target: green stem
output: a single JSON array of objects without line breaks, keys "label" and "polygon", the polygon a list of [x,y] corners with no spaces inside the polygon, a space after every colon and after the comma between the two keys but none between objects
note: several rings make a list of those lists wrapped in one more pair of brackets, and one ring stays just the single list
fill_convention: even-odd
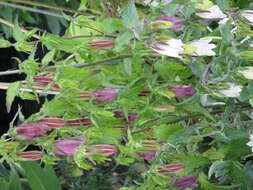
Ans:
[{"label": "green stem", "polygon": [[[82,11],[75,10],[70,8],[62,7],[50,5],[44,3],[38,2],[27,0],[7,0],[9,1],[18,3],[27,4],[29,5],[42,7],[56,10],[63,11],[71,13],[73,13],[85,15],[91,15],[91,13],[86,13]],[[93,13],[92,15],[94,15]]]},{"label": "green stem", "polygon": [[85,38],[100,37],[101,37],[116,38],[118,36],[110,35],[106,35],[100,34],[102,35],[99,34],[97,35],[81,35],[75,36],[65,37],[65,39],[72,39]]},{"label": "green stem", "polygon": [[50,12],[49,11],[41,10],[34,8],[24,6],[15,4],[13,4],[5,2],[0,2],[0,5],[2,5],[14,8],[23,10],[33,12],[40,14],[42,14],[52,16],[61,18],[65,18],[62,15]]}]

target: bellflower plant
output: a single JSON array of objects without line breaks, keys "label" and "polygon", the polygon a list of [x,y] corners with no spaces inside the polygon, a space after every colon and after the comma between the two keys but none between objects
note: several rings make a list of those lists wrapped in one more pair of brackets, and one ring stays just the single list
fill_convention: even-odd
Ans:
[{"label": "bellflower plant", "polygon": [[[208,190],[227,189],[250,190],[253,185],[252,176],[253,87],[252,4],[250,0],[160,0],[66,1],[39,1],[22,1],[22,7],[16,1],[0,2],[0,64],[0,89],[4,94],[0,98],[3,106],[0,110],[0,117],[2,133],[0,140],[0,186],[4,189],[36,190],[40,187],[44,189],[67,190],[94,189],[127,190]],[[39,11],[43,7],[48,10]],[[58,13],[64,12],[64,16]]]}]

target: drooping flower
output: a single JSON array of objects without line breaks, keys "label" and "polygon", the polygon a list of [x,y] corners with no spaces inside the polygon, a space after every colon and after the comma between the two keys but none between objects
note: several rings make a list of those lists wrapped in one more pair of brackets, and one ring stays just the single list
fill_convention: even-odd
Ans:
[{"label": "drooping flower", "polygon": [[226,97],[232,97],[236,98],[234,97],[239,97],[240,95],[241,90],[242,92],[242,87],[241,85],[237,85],[232,83],[226,83],[229,87],[226,89],[224,89],[217,91]]},{"label": "drooping flower", "polygon": [[210,43],[212,40],[212,38],[201,38],[201,39],[193,41],[188,43],[188,45],[195,47],[195,48],[191,54],[190,52],[190,55],[197,56],[215,56],[215,52],[211,49],[213,49],[217,46],[214,44]]},{"label": "drooping flower", "polygon": [[155,154],[159,151],[156,149],[150,149],[145,152],[138,152],[138,155],[144,159],[147,160],[151,160],[157,155]]},{"label": "drooping flower", "polygon": [[[33,81],[36,82],[41,86],[47,86],[49,84],[54,82],[54,79],[50,77],[35,77],[34,76]],[[51,87],[58,89],[59,87],[59,85],[55,84]]]},{"label": "drooping flower", "polygon": [[223,19],[227,17],[221,10],[219,7],[220,6],[214,5],[212,7],[205,9],[202,10],[198,13],[195,14],[201,18],[206,19]]},{"label": "drooping flower", "polygon": [[75,152],[77,149],[85,139],[82,137],[76,137],[76,138],[72,140],[70,139],[62,139],[57,141],[53,143],[53,147],[54,145],[57,149],[53,152],[58,155],[69,156],[73,156]]},{"label": "drooping flower", "polygon": [[246,79],[253,80],[253,67],[251,66],[246,66],[248,67],[243,67],[243,69],[239,70],[238,73],[242,74]]},{"label": "drooping flower", "polygon": [[95,100],[99,102],[109,102],[115,100],[116,96],[120,89],[118,88],[106,88],[104,89],[98,90],[93,92],[93,94],[94,94],[96,98]]},{"label": "drooping flower", "polygon": [[250,24],[252,24],[253,26],[253,10],[245,10],[240,14],[246,19],[247,19],[248,22],[249,20]]},{"label": "drooping flower", "polygon": [[142,90],[139,94],[139,96],[145,96],[151,93],[151,91],[149,90]]},{"label": "drooping flower", "polygon": [[179,172],[185,169],[185,165],[183,164],[169,164],[162,167],[163,168],[158,168],[158,172],[161,173],[174,173]]},{"label": "drooping flower", "polygon": [[[128,123],[135,122],[136,118],[137,118],[137,114],[135,113],[131,113],[133,114],[129,114],[126,122]],[[121,111],[116,111],[115,113],[114,111],[114,116],[118,118],[125,118],[125,116],[123,112]]]},{"label": "drooping flower", "polygon": [[109,40],[97,40],[99,41],[89,42],[89,45],[96,48],[101,49],[109,47],[113,47],[115,44],[113,41]]},{"label": "drooping flower", "polygon": [[160,54],[165,55],[170,57],[181,58],[180,53],[181,55],[184,51],[183,46],[184,45],[180,39],[171,39],[167,41],[162,43],[156,43],[152,48],[154,51]]},{"label": "drooping flower", "polygon": [[138,155],[146,160],[151,160],[155,157],[157,153],[160,148],[160,144],[154,141],[146,141],[142,143],[143,146],[145,150],[146,151],[138,152]]},{"label": "drooping flower", "polygon": [[172,27],[169,28],[176,31],[180,31],[184,29],[184,26],[183,21],[185,20],[177,17],[170,16],[166,16],[168,17],[163,17],[156,19],[159,21],[167,21],[173,23]]},{"label": "drooping flower", "polygon": [[66,121],[62,119],[58,118],[44,118],[37,121],[40,123],[47,124],[49,127],[54,128],[59,128],[68,126],[75,127],[79,127],[83,125],[84,126],[91,125],[91,122],[89,118],[81,118],[74,120]]},{"label": "drooping flower", "polygon": [[177,98],[189,97],[195,94],[195,91],[194,91],[192,86],[190,85],[171,85],[173,86],[169,86],[169,88],[174,89],[175,89],[174,93]]},{"label": "drooping flower", "polygon": [[39,123],[31,123],[29,124],[22,124],[17,127],[16,131],[17,135],[23,139],[30,140],[36,137],[38,137],[45,136],[47,131],[51,130],[49,126],[45,124]]},{"label": "drooping flower", "polygon": [[90,145],[88,146],[86,151],[90,154],[98,154],[102,155],[107,156],[111,155],[117,152],[117,150],[115,146],[113,145],[107,145],[102,144],[98,145]]},{"label": "drooping flower", "polygon": [[197,181],[195,176],[185,176],[175,182],[175,186],[178,187],[186,188],[187,187],[196,187],[198,186]]},{"label": "drooping flower", "polygon": [[26,152],[21,152],[16,154],[16,156],[23,159],[28,161],[33,160],[40,160],[43,156],[42,152],[38,151],[24,151]]}]

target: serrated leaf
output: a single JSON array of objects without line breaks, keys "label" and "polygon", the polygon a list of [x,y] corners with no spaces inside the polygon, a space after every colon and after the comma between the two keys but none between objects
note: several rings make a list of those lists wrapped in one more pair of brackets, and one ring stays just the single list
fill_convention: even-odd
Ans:
[{"label": "serrated leaf", "polygon": [[214,176],[219,179],[219,181],[223,182],[225,180],[221,178],[225,178],[226,179],[229,174],[230,170],[229,172],[230,168],[228,167],[230,167],[230,163],[225,161],[217,161],[213,163],[210,167],[208,172],[208,176],[209,180],[212,176],[212,175],[216,175]]},{"label": "serrated leaf", "polygon": [[126,6],[123,10],[122,18],[124,23],[126,27],[131,28],[137,27],[139,24],[139,20],[138,13],[135,6],[135,0],[129,0]]},{"label": "serrated leaf", "polygon": [[45,65],[52,61],[54,58],[56,51],[56,49],[53,49],[47,53],[43,58],[42,60],[42,64]]},{"label": "serrated leaf", "polygon": [[11,108],[11,106],[15,98],[18,94],[20,85],[20,82],[13,82],[15,83],[11,83],[8,88],[7,90],[6,103],[7,111],[9,112]]},{"label": "serrated leaf", "polygon": [[125,28],[124,24],[123,24],[122,20],[115,18],[108,18],[102,21],[102,27],[101,27],[103,31],[103,32],[108,33],[112,33],[116,31],[124,30]]},{"label": "serrated leaf", "polygon": [[241,186],[239,185],[223,186],[217,186],[213,184],[212,184],[207,180],[207,176],[202,172],[201,172],[198,177],[198,182],[199,180],[202,189],[205,190],[230,190],[237,189],[237,188]]},{"label": "serrated leaf", "polygon": [[9,41],[2,39],[0,39],[0,48],[7,48],[11,46],[12,45]]},{"label": "serrated leaf", "polygon": [[21,29],[16,23],[13,29],[13,37],[14,37],[16,41],[21,41],[25,40],[25,38],[24,34]]},{"label": "serrated leaf", "polygon": [[176,133],[177,132],[182,130],[183,128],[182,126],[178,125],[161,125],[159,126],[155,126],[153,129],[154,136],[161,141],[167,141],[169,137]]}]

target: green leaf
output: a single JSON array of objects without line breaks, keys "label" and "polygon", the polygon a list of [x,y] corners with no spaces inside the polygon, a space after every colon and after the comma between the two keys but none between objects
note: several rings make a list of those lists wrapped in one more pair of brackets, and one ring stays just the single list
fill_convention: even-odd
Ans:
[{"label": "green leaf", "polygon": [[14,171],[12,171],[10,177],[10,185],[9,189],[12,190],[12,189],[15,190],[23,190],[20,179],[19,178],[18,174]]},{"label": "green leaf", "polygon": [[56,175],[54,170],[53,169],[51,165],[46,165],[43,169],[44,172],[46,177],[47,177],[47,182],[52,190],[61,190],[61,188],[59,180]]},{"label": "green leaf", "polygon": [[61,27],[59,21],[59,19],[51,16],[46,16],[46,18],[47,22],[46,22],[51,32],[55,34],[59,34],[60,32]]},{"label": "green leaf", "polygon": [[58,180],[51,166],[44,166],[46,167],[42,169],[38,163],[33,161],[25,161],[27,162],[22,162],[21,165],[24,168],[26,177],[27,177],[28,181],[29,184],[32,189],[33,190],[48,190],[50,189],[61,190],[61,188]]},{"label": "green leaf", "polygon": [[7,48],[11,46],[12,45],[9,41],[2,39],[0,39],[0,48]]},{"label": "green leaf", "polygon": [[7,111],[9,112],[11,108],[11,106],[15,98],[15,96],[17,96],[19,91],[20,83],[21,82],[13,82],[15,83],[11,83],[8,88],[7,91],[6,101]]},{"label": "green leaf", "polygon": [[2,190],[9,190],[9,186],[10,187],[8,182],[4,181],[6,180],[2,178],[0,178],[0,186]]},{"label": "green leaf", "polygon": [[25,38],[24,34],[21,29],[16,23],[13,29],[13,37],[14,37],[16,41],[21,41],[25,40]]},{"label": "green leaf", "polygon": [[223,189],[232,190],[236,188],[237,190],[240,185],[223,186],[217,186],[213,184],[212,184],[207,180],[207,176],[202,172],[201,172],[198,177],[198,181],[200,182],[201,186],[202,189],[205,190],[225,190]]},{"label": "green leaf", "polygon": [[126,6],[123,11],[122,18],[124,23],[126,27],[131,28],[137,27],[139,24],[139,20],[138,13],[135,6],[135,0],[129,0]]},{"label": "green leaf", "polygon": [[130,40],[134,38],[134,33],[130,31],[127,31],[117,37],[115,41],[115,50],[117,51],[121,51],[123,46],[127,44],[129,44]]},{"label": "green leaf", "polygon": [[112,33],[116,31],[124,30],[125,28],[124,24],[123,24],[122,20],[115,18],[108,18],[104,20],[103,19],[102,26],[103,27],[101,27],[103,31],[103,32],[108,33]]},{"label": "green leaf", "polygon": [[27,177],[28,181],[29,184],[32,189],[33,190],[48,190],[47,186],[44,182],[43,180],[45,179],[44,173],[42,169],[39,164],[33,161],[28,161],[26,162],[22,162],[21,165],[24,168],[26,177]]},{"label": "green leaf", "polygon": [[178,125],[161,125],[159,126],[155,126],[153,129],[154,136],[161,141],[167,141],[169,137],[176,133],[177,132],[182,130],[183,128],[182,126]]},{"label": "green leaf", "polygon": [[223,10],[225,10],[229,8],[229,4],[228,0],[216,0],[217,5]]},{"label": "green leaf", "polygon": [[179,161],[179,163],[182,163],[186,165],[188,169],[192,170],[200,167],[204,166],[209,163],[209,160],[206,158],[200,155],[196,154],[179,154],[175,156],[175,159]]},{"label": "green leaf", "polygon": [[42,60],[42,64],[45,65],[49,63],[49,62],[53,60],[56,53],[56,49],[53,49],[47,53],[43,58]]},{"label": "green leaf", "polygon": [[230,162],[224,161],[217,161],[215,162],[210,166],[208,174],[208,178],[210,179],[214,174],[215,178],[219,179],[219,180],[221,183],[225,181],[226,181],[229,176],[230,168]]},{"label": "green leaf", "polygon": [[234,139],[225,144],[226,143],[222,143],[220,146],[219,152],[223,152],[226,156],[227,158],[232,159],[236,159],[240,157],[251,153],[251,149],[245,144],[249,141],[248,140],[247,138],[237,138],[239,139]]},{"label": "green leaf", "polygon": [[18,96],[22,99],[25,100],[35,100],[38,98],[33,94],[25,91],[21,91],[23,92],[20,92]]}]

